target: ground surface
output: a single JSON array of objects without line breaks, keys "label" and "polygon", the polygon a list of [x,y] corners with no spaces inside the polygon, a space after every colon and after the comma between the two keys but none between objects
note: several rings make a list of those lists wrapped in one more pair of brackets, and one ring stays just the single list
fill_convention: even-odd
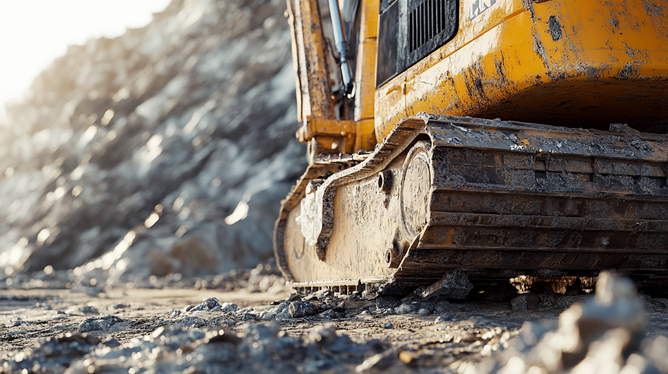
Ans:
[{"label": "ground surface", "polygon": [[[565,308],[587,296],[561,297],[563,302],[529,311],[513,311],[509,302],[442,302],[427,312],[415,310],[396,315],[396,308],[383,308],[382,301],[350,297],[336,298],[339,306],[326,313],[294,318],[281,318],[276,311],[281,305],[275,300],[285,301],[290,293],[251,293],[244,290],[231,292],[182,288],[178,289],[112,289],[94,295],[63,289],[0,290],[0,346],[4,352],[0,356],[6,363],[0,369],[9,372],[28,367],[28,371],[77,372],[90,372],[91,362],[102,362],[97,371],[117,372],[140,371],[158,365],[149,371],[172,371],[159,368],[158,362],[167,362],[197,371],[217,367],[220,349],[211,350],[211,358],[207,358],[206,353],[195,356],[185,354],[193,349],[197,352],[212,344],[211,335],[233,337],[235,362],[231,372],[250,372],[257,368],[252,351],[259,343],[246,342],[258,326],[271,326],[268,339],[280,345],[279,354],[266,347],[262,357],[269,362],[276,359],[289,364],[286,369],[307,372],[392,371],[445,372],[465,371],[466,363],[475,363],[506,348],[526,322],[556,321]],[[76,336],[99,336],[100,341],[87,341],[91,346],[78,353],[58,353],[69,358],[55,366],[45,365],[55,357],[48,345],[64,341],[68,333]],[[649,312],[644,337],[668,336],[668,312],[663,301],[647,299]],[[208,298],[215,298],[222,303],[235,303],[239,310],[227,311],[219,308],[187,311],[189,305],[196,306]],[[323,349],[327,326],[336,327],[336,336],[349,336],[342,348]],[[90,321],[104,321],[104,316],[113,323],[92,328],[83,326]],[[178,337],[178,346],[170,347],[165,337]],[[320,302],[313,297],[310,301],[325,311],[325,301]],[[382,366],[382,359],[390,354],[392,358],[388,364]],[[323,354],[324,358],[310,362],[308,358]],[[317,354],[308,353],[314,343],[318,348]],[[243,345],[249,343],[251,353],[244,353]],[[158,349],[166,353],[152,355]],[[191,336],[194,330],[202,335]]]}]

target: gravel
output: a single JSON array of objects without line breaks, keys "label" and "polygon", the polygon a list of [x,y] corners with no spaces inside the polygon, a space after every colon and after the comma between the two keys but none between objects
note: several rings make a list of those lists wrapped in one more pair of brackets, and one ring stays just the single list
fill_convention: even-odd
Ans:
[{"label": "gravel", "polygon": [[[167,312],[172,305],[166,303],[164,311],[156,314],[149,304],[125,303],[123,316],[109,315],[92,318],[83,315],[57,319],[58,300],[41,300],[31,309],[17,309],[19,314],[3,321],[6,331],[0,338],[6,350],[0,357],[6,364],[0,367],[0,372],[87,373],[92,372],[141,372],[149,367],[151,372],[211,372],[394,373],[412,372],[477,373],[655,373],[668,372],[668,339],[662,335],[668,322],[665,300],[636,294],[633,283],[625,278],[603,273],[593,296],[584,296],[565,310],[558,308],[559,299],[572,296],[553,296],[554,304],[527,311],[514,311],[509,303],[452,302],[407,298],[395,308],[413,310],[407,314],[389,314],[377,307],[382,302],[324,292],[313,295],[293,295],[271,303],[250,305],[224,310],[232,301],[208,296],[201,302]],[[290,309],[314,310],[318,313],[292,318]],[[439,307],[447,312],[435,318],[420,314],[420,310],[438,311]],[[87,301],[102,311],[118,304],[112,301],[106,305]],[[44,305],[53,305],[53,310],[45,312]],[[47,332],[53,337],[38,338]],[[544,294],[537,294],[540,300],[547,299]],[[647,305],[653,310],[649,315],[645,310]]]},{"label": "gravel", "polygon": [[289,311],[290,315],[294,318],[299,318],[307,316],[311,316],[317,314],[318,309],[315,305],[310,302],[305,301],[295,301],[289,304]]},{"label": "gravel", "polygon": [[97,318],[89,318],[83,321],[79,326],[79,331],[83,333],[84,332],[99,331],[105,331],[117,323],[124,322],[124,320],[116,316],[112,315],[108,315],[103,317]]}]

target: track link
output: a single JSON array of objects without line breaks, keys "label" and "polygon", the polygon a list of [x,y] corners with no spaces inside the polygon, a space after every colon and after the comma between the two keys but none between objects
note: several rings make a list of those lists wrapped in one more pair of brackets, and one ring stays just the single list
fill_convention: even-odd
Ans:
[{"label": "track link", "polygon": [[435,282],[451,269],[463,269],[472,281],[479,284],[525,275],[539,277],[594,276],[601,270],[612,269],[645,280],[662,280],[668,276],[668,194],[666,167],[668,156],[668,136],[641,133],[619,126],[614,127],[619,133],[470,118],[422,115],[402,122],[373,153],[317,161],[311,165],[283,204],[275,232],[275,251],[280,268],[295,287],[342,287],[390,293],[405,293],[419,286]]}]

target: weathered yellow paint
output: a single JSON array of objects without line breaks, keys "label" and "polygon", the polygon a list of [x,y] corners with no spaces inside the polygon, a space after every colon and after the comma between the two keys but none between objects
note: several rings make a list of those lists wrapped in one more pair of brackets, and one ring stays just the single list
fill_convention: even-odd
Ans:
[{"label": "weathered yellow paint", "polygon": [[361,18],[358,51],[358,58],[356,62],[356,81],[355,108],[350,118],[337,119],[334,113],[335,98],[330,95],[331,88],[330,77],[327,67],[328,50],[324,47],[322,27],[316,0],[288,0],[288,21],[291,27],[293,56],[297,86],[297,99],[299,119],[302,124],[296,135],[299,141],[309,144],[309,154],[311,158],[320,154],[335,153],[352,153],[363,149],[372,150],[377,142],[374,132],[375,66],[376,62],[379,0],[364,1],[359,12]]},{"label": "weathered yellow paint", "polygon": [[375,82],[375,71],[377,44],[375,38],[370,38],[360,43],[358,51],[360,54],[357,64],[356,73],[356,82],[357,92],[355,96],[355,110],[354,117],[355,121],[374,118]]},{"label": "weathered yellow paint", "polygon": [[372,150],[376,144],[376,140],[374,132],[375,71],[377,48],[378,14],[379,4],[379,0],[371,0],[362,2],[360,12],[360,30],[358,48],[358,55],[356,69],[356,87],[354,121],[358,124],[354,151],[365,150]]},{"label": "weathered yellow paint", "polygon": [[654,120],[654,126],[661,126],[668,103],[668,5],[664,2],[655,3],[650,0],[629,0],[610,2],[570,0],[535,3],[519,0],[499,0],[486,11],[469,21],[468,13],[472,0],[462,0],[460,4],[459,32],[454,39],[377,90],[375,103],[376,139],[381,142],[401,119],[424,111],[429,113],[507,119],[573,126],[606,128],[609,122],[625,122],[639,127]]},{"label": "weathered yellow paint", "polygon": [[320,154],[337,153],[352,153],[354,144],[356,126],[348,121],[336,125],[336,117],[334,109],[334,101],[331,96],[330,76],[327,62],[328,52],[325,46],[321,20],[317,0],[287,0],[287,13],[293,41],[292,45],[294,66],[296,70],[298,113],[302,126],[296,134],[299,140],[309,144],[309,159]]},{"label": "weathered yellow paint", "polygon": [[[668,104],[668,5],[663,2],[655,3],[651,0],[627,0],[612,2],[574,0],[535,2],[520,0],[500,0],[473,19],[468,18],[473,0],[460,0],[459,30],[455,38],[380,88],[375,88],[375,69],[377,45],[378,0],[362,2],[361,23],[356,70],[355,114],[338,124],[333,113],[334,100],[329,94],[326,50],[323,46],[321,25],[314,0],[289,0],[289,15],[291,3],[301,6],[300,16],[291,16],[297,70],[300,117],[305,124],[298,136],[303,142],[317,138],[319,152],[370,150],[388,134],[400,120],[423,111],[429,113],[506,119],[572,126],[604,128],[611,122],[625,122],[634,125],[668,126],[668,121],[658,121]],[[351,127],[350,120],[365,123]],[[335,135],[342,132],[347,136],[337,140]]]},{"label": "weathered yellow paint", "polygon": [[341,153],[352,153],[356,140],[356,135],[358,127],[355,122],[342,120],[315,118],[309,116],[303,126],[297,131],[296,135],[298,140],[305,143],[312,139],[316,138],[320,143],[320,148],[316,150],[318,154],[327,153],[327,150],[336,150]]},{"label": "weathered yellow paint", "polygon": [[374,122],[373,118],[369,119],[365,119],[354,122],[356,126],[356,135],[354,147],[355,151],[356,152],[360,150],[373,150],[376,144],[374,133]]},{"label": "weathered yellow paint", "polygon": [[330,119],[335,118],[333,104],[329,96],[330,89],[326,50],[323,42],[324,38],[322,28],[322,23],[319,14],[317,0],[288,0],[288,19],[291,26],[295,50],[292,55],[296,55],[295,67],[299,84],[297,97],[301,96],[301,111],[299,115],[300,122],[306,122],[307,117]]}]

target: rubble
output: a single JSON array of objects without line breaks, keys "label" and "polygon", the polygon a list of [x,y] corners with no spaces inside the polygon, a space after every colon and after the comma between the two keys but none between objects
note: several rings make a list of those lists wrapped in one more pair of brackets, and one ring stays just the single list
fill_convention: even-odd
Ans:
[{"label": "rubble", "polygon": [[[396,308],[414,310],[407,314],[395,314],[377,306],[396,305],[397,300],[364,300],[361,295],[343,296],[327,290],[308,295],[292,294],[281,300],[239,308],[228,307],[235,304],[210,296],[200,297],[201,303],[152,315],[137,316],[148,304],[137,305],[135,301],[125,304],[133,306],[123,309],[135,317],[106,316],[95,318],[73,314],[58,322],[50,317],[36,321],[35,316],[44,314],[45,302],[34,303],[34,314],[3,321],[8,331],[0,339],[9,353],[0,353],[7,364],[0,367],[0,372],[19,372],[25,368],[31,372],[82,373],[106,371],[119,372],[138,372],[147,367],[157,373],[180,371],[199,372],[293,372],[430,373],[434,372],[487,374],[492,373],[668,373],[668,339],[662,336],[646,336],[651,331],[661,331],[668,317],[656,311],[649,320],[643,306],[662,302],[647,296],[637,297],[631,280],[602,272],[594,294],[574,304],[560,315],[554,307],[539,307],[530,313],[514,313],[510,303],[449,302],[436,298],[426,300],[414,294],[404,298]],[[69,340],[56,337],[39,340],[36,345],[18,349],[13,345],[27,341],[46,324],[53,323],[53,330],[87,330],[101,338],[76,332]],[[525,321],[533,314],[559,318]],[[424,318],[419,310],[430,310],[439,316]],[[309,313],[293,318],[294,311],[308,309]],[[105,304],[89,304],[101,309]]]},{"label": "rubble", "polygon": [[97,345],[101,342],[101,339],[92,335],[75,333],[77,334],[66,333],[53,338],[47,338],[42,340],[32,349],[25,352],[20,352],[11,360],[4,361],[4,364],[0,368],[0,372],[22,372],[35,371],[47,373],[62,373],[78,359],[94,350]]},{"label": "rubble", "polygon": [[467,275],[463,272],[454,268],[448,272],[442,279],[431,285],[424,290],[421,295],[425,298],[432,297],[442,297],[455,300],[460,300],[465,298],[473,288],[473,284],[468,279]]},{"label": "rubble", "polygon": [[596,285],[595,296],[573,305],[559,316],[558,324],[551,322],[526,322],[516,340],[512,341],[509,347],[496,362],[487,361],[487,365],[480,365],[478,373],[519,373],[542,372],[600,373],[659,372],[644,352],[649,352],[647,346],[656,347],[659,343],[655,340],[646,340],[642,349],[642,344],[647,320],[643,300],[637,296],[634,284],[630,279],[614,275],[608,272],[601,272]]},{"label": "rubble", "polygon": [[195,316],[185,316],[176,320],[175,322],[180,325],[187,328],[199,328],[207,325],[207,321],[199,317]]},{"label": "rubble", "polygon": [[383,372],[391,367],[397,360],[396,356],[396,352],[391,350],[387,350],[386,352],[377,354],[365,360],[363,363],[356,367],[355,372],[358,373],[362,373]]},{"label": "rubble", "polygon": [[[284,2],[243,1],[174,0],[145,27],[129,30],[119,37],[88,40],[84,45],[72,46],[37,77],[23,98],[7,106],[8,123],[0,142],[0,255],[12,261],[0,261],[0,284],[37,289],[45,287],[76,288],[95,295],[111,285],[121,286],[129,282],[147,287],[163,287],[180,282],[166,277],[205,278],[196,287],[206,288],[220,281],[224,287],[232,270],[249,269],[272,257],[272,229],[281,201],[307,165],[304,147],[293,138],[297,123],[288,24],[283,20]],[[245,279],[254,293],[283,290],[285,282],[279,274],[266,274],[263,269]],[[70,285],[52,277],[68,270],[85,279]],[[27,285],[22,274],[32,277]]]},{"label": "rubble", "polygon": [[[281,333],[281,327],[276,324],[255,324],[247,326],[241,335],[225,330],[203,332],[195,330],[184,330],[178,327],[159,328],[143,339],[136,339],[114,348],[107,344],[107,349],[95,349],[101,340],[91,336],[78,336],[69,340],[79,339],[77,344],[69,343],[64,339],[46,340],[0,370],[20,371],[25,368],[34,371],[44,372],[43,369],[61,372],[69,366],[68,373],[86,373],[103,371],[135,371],[143,367],[150,367],[156,372],[207,371],[224,372],[315,372],[334,369],[338,372],[345,368],[351,372],[368,358],[386,350],[388,346],[376,340],[371,340],[363,344],[356,343],[344,334],[339,334],[333,326],[314,327],[305,337],[294,338]],[[185,351],[190,358],[184,360]]]},{"label": "rubble", "polygon": [[297,318],[314,315],[318,313],[318,308],[313,304],[307,301],[295,301],[289,304],[289,313],[293,318]]},{"label": "rubble", "polygon": [[224,303],[221,305],[221,309],[225,311],[233,312],[238,310],[238,306],[236,304],[228,303]]},{"label": "rubble", "polygon": [[395,314],[406,314],[413,313],[417,312],[418,308],[419,308],[417,304],[413,303],[403,303],[398,307],[394,309]]},{"label": "rubble", "polygon": [[531,293],[527,293],[517,296],[511,300],[512,311],[524,311],[537,309],[540,306],[541,300],[539,296],[535,294]]},{"label": "rubble", "polygon": [[125,320],[113,315],[108,315],[103,317],[97,318],[89,318],[83,321],[79,326],[79,331],[83,333],[84,332],[99,331],[106,331],[112,326]]}]

